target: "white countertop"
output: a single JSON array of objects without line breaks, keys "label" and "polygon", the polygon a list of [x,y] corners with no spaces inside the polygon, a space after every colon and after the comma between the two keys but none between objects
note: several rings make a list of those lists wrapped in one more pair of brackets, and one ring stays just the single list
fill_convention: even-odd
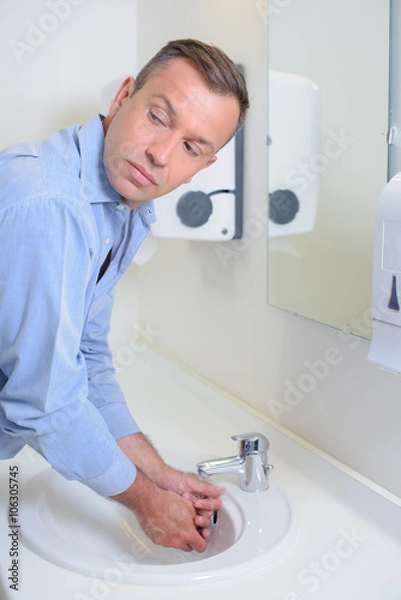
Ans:
[{"label": "white countertop", "polygon": [[119,373],[119,378],[134,417],[160,452],[182,448],[189,451],[204,452],[204,459],[233,455],[238,451],[231,435],[251,431],[260,431],[270,439],[269,461],[276,466],[270,480],[285,492],[299,518],[300,532],[296,542],[286,554],[263,571],[224,582],[176,587],[149,587],[124,584],[110,584],[76,574],[54,565],[37,556],[21,544],[19,548],[19,592],[9,588],[8,569],[11,564],[7,517],[9,490],[9,467],[17,464],[21,492],[19,498],[19,523],[24,526],[23,485],[33,476],[48,467],[46,462],[29,449],[24,449],[13,460],[0,462],[0,599],[37,600],[126,600],[130,599],[153,600],[168,598],[198,600],[207,596],[211,600],[229,597],[233,600],[256,595],[264,600],[306,600],[314,598],[321,600],[401,600],[401,501],[375,486],[366,485],[331,461],[325,459],[277,429],[266,419],[257,417],[232,399],[152,352],[148,351],[138,355],[134,364]]}]

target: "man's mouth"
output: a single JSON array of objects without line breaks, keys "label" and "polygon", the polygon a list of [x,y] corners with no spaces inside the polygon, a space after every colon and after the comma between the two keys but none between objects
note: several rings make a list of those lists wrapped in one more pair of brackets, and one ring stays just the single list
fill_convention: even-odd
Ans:
[{"label": "man's mouth", "polygon": [[130,168],[131,173],[133,176],[136,182],[145,187],[149,187],[153,185],[156,185],[156,181],[152,174],[148,173],[142,166],[132,162],[128,161]]}]

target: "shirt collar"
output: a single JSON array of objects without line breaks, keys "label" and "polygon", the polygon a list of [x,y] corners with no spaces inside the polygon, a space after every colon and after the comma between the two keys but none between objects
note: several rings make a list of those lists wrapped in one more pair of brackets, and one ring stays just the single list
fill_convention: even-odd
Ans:
[{"label": "shirt collar", "polygon": [[[100,115],[96,115],[87,123],[78,130],[78,143],[81,160],[81,179],[86,193],[91,203],[99,203],[112,202],[121,203],[121,198],[117,191],[111,185],[107,175],[103,160],[104,148],[104,132]],[[156,220],[153,201],[151,200],[145,202],[136,209],[143,219],[150,224]]]}]

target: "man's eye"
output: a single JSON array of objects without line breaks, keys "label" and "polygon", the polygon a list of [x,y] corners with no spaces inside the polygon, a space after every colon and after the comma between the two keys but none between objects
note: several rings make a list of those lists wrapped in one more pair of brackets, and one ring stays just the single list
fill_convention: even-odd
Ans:
[{"label": "man's eye", "polygon": [[165,125],[164,120],[154,112],[153,111],[149,111],[149,117],[152,122],[158,125],[166,126]]},{"label": "man's eye", "polygon": [[185,141],[184,145],[187,152],[191,154],[191,156],[197,157],[198,155],[199,157],[199,152],[197,148],[189,143]]}]

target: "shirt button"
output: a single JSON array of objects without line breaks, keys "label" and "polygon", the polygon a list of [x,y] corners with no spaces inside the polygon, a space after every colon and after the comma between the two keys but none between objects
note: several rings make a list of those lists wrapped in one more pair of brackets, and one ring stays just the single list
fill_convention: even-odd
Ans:
[{"label": "shirt button", "polygon": [[104,245],[108,245],[110,242],[110,238],[107,238],[104,243],[106,244]]},{"label": "shirt button", "polygon": [[123,204],[118,204],[117,206],[117,210],[122,211],[126,208],[125,207]]}]

